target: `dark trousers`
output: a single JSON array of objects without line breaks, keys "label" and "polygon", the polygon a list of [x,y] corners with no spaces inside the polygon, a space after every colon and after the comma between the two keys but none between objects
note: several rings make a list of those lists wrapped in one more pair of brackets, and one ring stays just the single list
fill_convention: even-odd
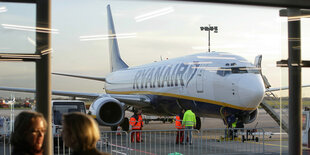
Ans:
[{"label": "dark trousers", "polygon": [[136,134],[136,142],[138,142],[138,144],[141,140],[141,135],[142,137],[140,130],[142,129],[133,129],[131,135],[131,142],[134,142],[134,138]]},{"label": "dark trousers", "polygon": [[178,131],[177,130],[176,143],[176,144],[183,143],[184,135],[184,130],[182,129]]}]

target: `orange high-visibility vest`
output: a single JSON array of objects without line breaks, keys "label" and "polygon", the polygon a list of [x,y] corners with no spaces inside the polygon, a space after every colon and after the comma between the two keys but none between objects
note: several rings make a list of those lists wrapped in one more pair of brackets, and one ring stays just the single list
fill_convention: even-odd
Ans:
[{"label": "orange high-visibility vest", "polygon": [[179,115],[177,115],[176,118],[175,124],[175,128],[179,129],[183,129],[182,122],[182,121]]},{"label": "orange high-visibility vest", "polygon": [[140,123],[141,129],[143,127],[144,123],[143,122],[142,115],[139,115],[139,119],[138,122]]},{"label": "orange high-visibility vest", "polygon": [[142,116],[140,115],[138,115],[138,120],[136,120],[136,117],[135,119],[134,114],[130,119],[130,121],[129,122],[132,127],[132,129],[141,129],[143,125],[143,123]]}]

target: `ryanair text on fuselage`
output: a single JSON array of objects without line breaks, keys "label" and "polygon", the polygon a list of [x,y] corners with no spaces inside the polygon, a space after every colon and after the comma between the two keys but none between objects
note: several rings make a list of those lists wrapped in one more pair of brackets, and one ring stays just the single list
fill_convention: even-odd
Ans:
[{"label": "ryanair text on fuselage", "polygon": [[152,88],[173,87],[176,86],[187,86],[196,73],[196,72],[200,65],[197,61],[192,63],[180,63],[175,65],[171,65],[161,66],[143,69],[139,70],[135,75],[133,85],[133,89],[137,89]]}]

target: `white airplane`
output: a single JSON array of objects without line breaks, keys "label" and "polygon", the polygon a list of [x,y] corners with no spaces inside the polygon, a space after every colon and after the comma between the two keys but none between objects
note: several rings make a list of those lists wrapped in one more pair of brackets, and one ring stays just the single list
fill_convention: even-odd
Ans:
[{"label": "white airplane", "polygon": [[10,101],[9,100],[7,104],[11,105],[15,104],[15,98],[12,94],[11,96],[11,100]]},{"label": "white airplane", "polygon": [[[110,6],[107,6],[110,39],[109,39],[111,66],[111,72],[104,78],[57,73],[52,74],[86,79],[104,81],[106,94],[57,91],[52,91],[52,95],[60,95],[90,98],[96,98],[90,107],[90,112],[97,120],[102,125],[115,126],[121,124],[124,130],[128,129],[128,118],[124,119],[126,110],[130,107],[142,109],[144,114],[148,115],[171,116],[177,115],[182,108],[191,108],[197,117],[197,128],[200,128],[200,117],[206,117],[219,118],[225,120],[227,116],[234,115],[245,124],[253,122],[256,118],[258,114],[257,108],[264,98],[265,90],[264,81],[262,77],[260,65],[262,57],[258,56],[253,64],[249,62],[245,59],[237,55],[221,52],[216,52],[196,54],[186,56],[152,63],[135,67],[130,67],[124,62],[120,56],[117,40],[117,36],[115,32]],[[35,89],[0,87],[0,90],[12,91],[29,92],[34,93]]]}]

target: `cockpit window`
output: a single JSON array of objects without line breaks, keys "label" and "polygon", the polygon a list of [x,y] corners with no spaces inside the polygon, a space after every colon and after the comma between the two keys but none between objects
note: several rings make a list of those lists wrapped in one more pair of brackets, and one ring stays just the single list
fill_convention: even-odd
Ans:
[{"label": "cockpit window", "polygon": [[217,70],[217,74],[221,76],[225,76],[231,74],[231,69],[229,68],[221,68]]},{"label": "cockpit window", "polygon": [[247,73],[247,72],[246,68],[241,68],[237,67],[239,68],[235,67],[237,68],[231,68],[233,74],[234,73]]},{"label": "cockpit window", "polygon": [[244,67],[221,67],[221,68],[217,70],[217,74],[221,76],[226,76],[230,74],[235,74],[250,73],[259,74],[259,70],[258,68],[250,67],[252,68]]},{"label": "cockpit window", "polygon": [[251,68],[247,68],[248,72],[249,73],[260,74],[260,68],[253,67]]}]

